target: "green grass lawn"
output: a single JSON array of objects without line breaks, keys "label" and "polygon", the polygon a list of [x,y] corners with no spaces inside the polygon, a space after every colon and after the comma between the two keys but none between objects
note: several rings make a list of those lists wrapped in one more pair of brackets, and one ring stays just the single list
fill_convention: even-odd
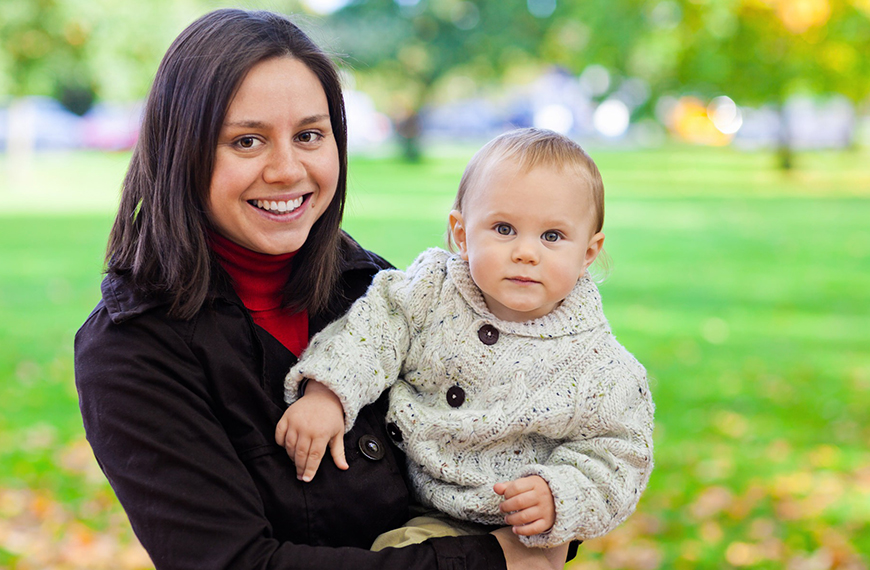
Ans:
[{"label": "green grass lawn", "polygon": [[[605,233],[612,268],[601,288],[608,316],[618,338],[648,369],[657,406],[656,471],[635,515],[612,535],[585,543],[571,569],[731,568],[866,569],[870,561],[870,173],[868,152],[800,154],[796,171],[786,174],[773,169],[773,157],[730,150],[679,148],[622,151],[590,149],[603,174],[607,191]],[[72,336],[98,299],[102,253],[127,155],[78,154],[37,156],[30,168],[0,160],[0,568],[147,568],[147,563],[83,439],[72,373]],[[422,248],[442,244],[447,214],[467,155],[458,154],[409,165],[383,159],[353,159],[346,229],[366,246],[404,267]]]}]

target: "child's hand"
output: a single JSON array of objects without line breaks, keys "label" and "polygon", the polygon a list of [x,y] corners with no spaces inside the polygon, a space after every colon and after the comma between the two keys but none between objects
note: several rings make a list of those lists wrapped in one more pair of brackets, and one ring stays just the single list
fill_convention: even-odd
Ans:
[{"label": "child's hand", "polygon": [[323,385],[310,379],[305,387],[305,395],[288,407],[277,426],[275,436],[278,444],[284,446],[288,454],[295,464],[299,480],[310,482],[316,473],[328,444],[335,464],[339,469],[346,470],[350,468],[345,459],[343,438],[345,426],[343,408],[337,396]]},{"label": "child's hand", "polygon": [[552,493],[546,481],[541,476],[533,475],[505,483],[496,483],[493,489],[498,495],[503,495],[505,499],[499,507],[502,512],[509,513],[505,518],[506,524],[511,525],[514,533],[525,536],[529,536],[545,532],[551,528],[555,521],[555,506]]}]

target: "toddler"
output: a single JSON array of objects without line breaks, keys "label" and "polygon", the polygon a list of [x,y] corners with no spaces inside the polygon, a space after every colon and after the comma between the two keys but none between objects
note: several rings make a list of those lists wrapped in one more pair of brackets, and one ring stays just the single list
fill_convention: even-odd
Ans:
[{"label": "toddler", "polygon": [[[450,516],[421,517],[413,540],[470,532],[466,521],[487,525],[511,525],[526,546],[551,547],[606,534],[631,515],[652,471],[653,406],[644,368],[616,341],[604,316],[597,287],[586,271],[603,246],[603,185],[597,166],[579,145],[555,132],[523,128],[499,136],[483,147],[467,165],[449,221],[449,236],[459,253],[429,248],[406,271],[388,270],[377,275],[367,293],[341,318],[319,333],[286,378],[285,391],[289,406],[275,433],[294,459],[299,477],[310,482],[329,444],[336,465],[344,469],[343,435],[353,424],[359,410],[389,388],[388,434],[408,456],[410,480],[420,503]],[[385,537],[375,547],[402,545],[403,538]]]}]

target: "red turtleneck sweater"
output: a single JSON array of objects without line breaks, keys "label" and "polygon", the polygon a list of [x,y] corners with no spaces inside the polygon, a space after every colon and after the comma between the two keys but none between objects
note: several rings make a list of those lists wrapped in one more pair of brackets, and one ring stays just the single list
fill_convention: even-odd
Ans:
[{"label": "red turtleneck sweater", "polygon": [[241,246],[214,232],[209,232],[209,242],[221,265],[231,277],[236,292],[256,323],[279,341],[295,355],[299,356],[308,344],[308,312],[293,312],[289,309],[281,307],[283,296],[283,289],[291,273],[292,259],[296,252],[279,255],[269,255],[255,252]]}]

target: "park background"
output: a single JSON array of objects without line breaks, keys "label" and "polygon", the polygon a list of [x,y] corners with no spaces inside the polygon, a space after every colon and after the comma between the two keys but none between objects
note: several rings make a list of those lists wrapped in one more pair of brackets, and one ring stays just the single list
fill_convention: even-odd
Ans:
[{"label": "park background", "polygon": [[0,569],[145,569],[151,567],[84,440],[73,377],[73,335],[98,300],[105,244],[145,94],[164,50],[185,25],[211,8],[230,5],[295,13],[301,25],[344,62],[352,152],[346,229],[366,246],[404,267],[426,246],[443,244],[445,221],[464,164],[481,142],[511,126],[540,125],[565,132],[582,143],[600,165],[607,191],[606,245],[612,265],[600,288],[615,335],[647,366],[657,407],[656,470],[635,515],[609,536],[584,543],[570,569],[786,568],[790,570],[867,569],[870,564],[870,61],[870,0],[401,0],[222,2],[199,0],[1,0],[0,5]]}]

